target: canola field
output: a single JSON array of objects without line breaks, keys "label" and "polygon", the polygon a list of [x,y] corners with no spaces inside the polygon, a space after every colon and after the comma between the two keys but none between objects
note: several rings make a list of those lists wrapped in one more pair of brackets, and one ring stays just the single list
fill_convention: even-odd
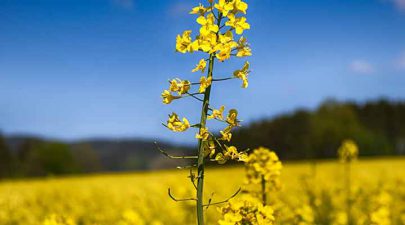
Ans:
[{"label": "canola field", "polygon": [[[60,178],[49,178],[14,181],[4,181],[0,183],[0,225],[36,225],[40,224],[51,225],[65,224],[74,225],[182,225],[195,224],[194,202],[175,202],[168,195],[169,186],[175,198],[184,198],[193,197],[194,189],[188,178],[189,170],[170,170],[155,172],[116,174],[106,174]],[[280,180],[282,189],[267,193],[274,210],[275,224],[348,224],[347,205],[343,164],[333,161],[325,161],[314,164],[302,162],[298,163],[284,163]],[[386,158],[384,159],[362,159],[352,164],[350,189],[351,203],[351,224],[405,224],[405,158]],[[206,174],[205,196],[213,201],[220,201],[225,199],[243,185],[245,177],[243,165],[229,168],[207,169]],[[206,211],[206,224],[217,224],[221,216],[220,209],[221,205],[212,205]],[[241,193],[234,198],[240,197]]]}]

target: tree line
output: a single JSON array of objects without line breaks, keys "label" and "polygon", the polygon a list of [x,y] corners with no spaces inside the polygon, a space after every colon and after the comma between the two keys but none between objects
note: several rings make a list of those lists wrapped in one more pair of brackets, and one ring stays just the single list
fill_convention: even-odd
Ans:
[{"label": "tree line", "polygon": [[328,158],[336,156],[336,151],[338,147],[344,139],[353,139],[358,143],[360,150],[360,154],[364,156],[383,155],[399,155],[405,153],[405,101],[391,101],[383,99],[362,103],[350,102],[341,102],[331,99],[324,101],[316,110],[311,110],[299,109],[291,113],[279,115],[271,119],[265,119],[254,122],[249,125],[238,130],[234,135],[232,143],[240,148],[254,148],[260,146],[266,146],[273,149],[284,159],[321,158]]},{"label": "tree line", "polygon": [[[326,100],[314,110],[299,109],[289,113],[281,114],[275,117],[256,121],[235,131],[231,143],[240,149],[253,148],[263,146],[271,148],[283,159],[335,158],[338,147],[344,139],[353,139],[359,145],[360,155],[366,156],[383,155],[403,155],[405,151],[405,101],[391,101],[382,99],[363,103],[349,102],[341,102],[334,100]],[[33,137],[5,137],[0,134],[0,177],[15,177],[40,176],[111,171],[144,170],[175,167],[172,161],[168,161],[160,154],[152,140],[141,140],[137,139],[121,140],[105,139],[81,141],[70,143],[54,140],[49,140]],[[191,151],[195,151],[195,146],[177,146],[166,143],[160,143],[161,147],[173,154],[184,154],[189,155]]]}]

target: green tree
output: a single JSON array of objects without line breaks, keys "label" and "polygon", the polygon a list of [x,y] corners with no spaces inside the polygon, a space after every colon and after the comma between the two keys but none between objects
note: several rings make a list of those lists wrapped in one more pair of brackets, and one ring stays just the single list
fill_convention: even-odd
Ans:
[{"label": "green tree", "polygon": [[71,153],[72,151],[73,158],[80,172],[94,172],[101,171],[102,167],[99,156],[95,150],[94,150],[90,144],[85,143],[81,143],[77,145],[74,145],[71,149]]},{"label": "green tree", "polygon": [[72,173],[79,171],[68,145],[63,143],[57,142],[49,142],[41,141],[33,139],[28,139],[23,143],[19,153],[20,159],[21,170],[23,175],[30,176],[34,176],[55,175]]},{"label": "green tree", "polygon": [[11,176],[12,172],[13,157],[2,135],[0,133],[0,178],[7,177]]}]

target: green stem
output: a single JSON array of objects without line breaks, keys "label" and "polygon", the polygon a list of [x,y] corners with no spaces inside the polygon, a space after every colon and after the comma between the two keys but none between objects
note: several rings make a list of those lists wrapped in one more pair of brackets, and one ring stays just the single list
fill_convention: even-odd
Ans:
[{"label": "green stem", "polygon": [[[198,225],[204,225],[203,198],[204,175],[204,140],[199,139],[198,146],[198,157],[197,168],[198,172],[197,187],[197,217]],[[201,125],[200,130],[206,127],[206,121],[207,119],[209,102],[211,89],[211,84],[205,91],[203,102],[201,115],[200,124]],[[213,54],[211,54],[209,60],[208,77],[212,77],[212,74],[214,62]]]},{"label": "green stem", "polygon": [[264,178],[264,175],[261,176],[261,180],[262,196],[262,201],[263,205],[266,205],[267,203],[266,185],[266,182]]},{"label": "green stem", "polygon": [[[204,182],[204,152],[205,140],[199,139],[198,146],[198,150],[197,171],[198,175],[197,180],[197,206],[196,204],[197,212],[197,219],[198,225],[204,225],[204,200],[203,196],[204,196],[203,192]],[[201,129],[206,127],[206,123],[209,107],[209,103],[212,84],[205,89],[203,103],[202,107],[199,133]],[[211,53],[209,57],[209,63],[207,75],[207,78],[213,77],[213,70],[215,57],[215,53]],[[220,24],[222,18],[222,14],[219,14],[217,24]],[[218,37],[219,30],[216,36]]]}]

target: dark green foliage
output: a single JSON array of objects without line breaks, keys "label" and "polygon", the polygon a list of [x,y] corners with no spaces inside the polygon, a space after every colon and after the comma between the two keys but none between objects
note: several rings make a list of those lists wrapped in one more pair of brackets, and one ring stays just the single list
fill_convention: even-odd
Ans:
[{"label": "dark green foliage", "polygon": [[405,102],[394,103],[383,100],[372,102],[368,102],[362,105],[356,104],[351,102],[347,103],[338,102],[333,100],[327,100],[317,109],[313,111],[299,110],[291,114],[279,116],[271,120],[265,120],[254,123],[249,126],[242,128],[235,133],[233,139],[233,144],[240,148],[254,148],[260,146],[266,146],[272,148],[283,158],[295,159],[306,158],[322,158],[335,157],[337,148],[345,138],[355,139],[359,146],[361,155],[377,155],[400,154],[405,153]]},{"label": "dark green foliage", "polygon": [[91,172],[95,172],[99,171],[103,168],[102,167],[99,154],[94,150],[90,144],[83,143],[79,143],[81,144],[74,145],[70,147],[72,152],[73,157],[80,171],[80,172],[84,172],[86,173]]},{"label": "dark green foliage", "polygon": [[11,153],[2,136],[0,132],[0,179],[4,177],[8,177],[11,176],[12,171],[12,167],[13,161]]},{"label": "dark green foliage", "polygon": [[67,174],[79,171],[68,145],[63,143],[57,142],[47,142],[29,139],[21,147],[19,152],[21,165],[21,169],[22,175],[33,176],[54,175]]}]

